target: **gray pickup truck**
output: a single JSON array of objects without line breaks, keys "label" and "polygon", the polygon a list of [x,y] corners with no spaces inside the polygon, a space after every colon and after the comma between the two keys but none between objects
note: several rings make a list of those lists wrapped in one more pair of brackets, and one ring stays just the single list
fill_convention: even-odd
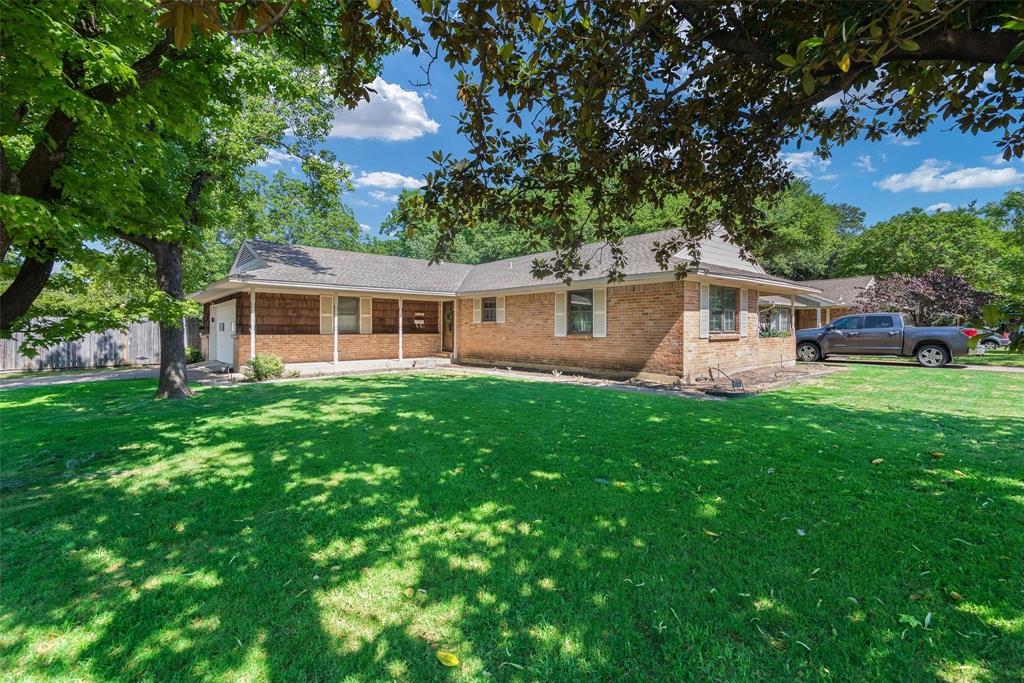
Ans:
[{"label": "gray pickup truck", "polygon": [[919,327],[909,325],[906,316],[898,313],[871,313],[842,316],[822,327],[796,331],[797,359],[804,361],[819,361],[831,355],[881,355],[915,357],[919,364],[928,367],[941,367],[950,362],[952,358],[969,354],[968,340],[979,333],[977,329],[962,327]]}]

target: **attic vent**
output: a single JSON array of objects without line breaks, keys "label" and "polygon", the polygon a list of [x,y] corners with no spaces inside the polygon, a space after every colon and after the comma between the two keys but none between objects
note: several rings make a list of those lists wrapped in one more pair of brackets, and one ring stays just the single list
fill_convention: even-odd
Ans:
[{"label": "attic vent", "polygon": [[238,257],[236,268],[239,271],[245,271],[249,265],[256,261],[258,257],[248,244],[243,244],[240,250]]}]

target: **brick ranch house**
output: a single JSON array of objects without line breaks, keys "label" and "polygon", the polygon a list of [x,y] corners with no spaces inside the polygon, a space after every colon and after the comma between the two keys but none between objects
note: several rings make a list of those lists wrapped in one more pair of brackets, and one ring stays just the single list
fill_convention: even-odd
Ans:
[{"label": "brick ranch house", "polygon": [[[800,283],[816,289],[821,293],[814,295],[798,295],[793,306],[797,330],[820,327],[839,317],[849,313],[853,304],[861,293],[874,285],[875,275],[803,281]],[[786,320],[791,303],[787,298],[769,295],[761,297],[762,324],[774,328],[787,325]]]},{"label": "brick ranch house", "polygon": [[277,354],[287,363],[450,356],[458,362],[588,372],[613,376],[643,376],[664,381],[692,381],[714,367],[730,372],[795,361],[793,336],[761,337],[758,328],[758,301],[767,295],[787,297],[791,307],[797,295],[818,294],[816,288],[767,275],[760,266],[742,258],[739,248],[717,237],[703,242],[700,264],[679,281],[671,271],[677,263],[690,261],[680,252],[663,271],[652,254],[655,241],[668,239],[674,230],[628,237],[622,241],[627,261],[623,282],[607,283],[610,252],[605,244],[586,244],[580,255],[591,264],[590,272],[568,286],[553,278],[536,280],[529,271],[536,254],[476,265],[441,263],[399,257],[251,241],[242,244],[227,278],[190,297],[204,304],[201,335],[204,357],[239,367],[255,354]]}]

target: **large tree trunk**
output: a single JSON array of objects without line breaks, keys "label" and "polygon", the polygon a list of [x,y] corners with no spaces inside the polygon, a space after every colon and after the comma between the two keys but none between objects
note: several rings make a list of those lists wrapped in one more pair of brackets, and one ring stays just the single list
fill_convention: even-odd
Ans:
[{"label": "large tree trunk", "polygon": [[14,321],[24,315],[31,305],[42,291],[46,284],[54,266],[54,260],[50,259],[42,261],[30,258],[26,258],[16,276],[9,286],[0,296],[0,330],[5,331],[11,330]]},{"label": "large tree trunk", "polygon": [[[193,395],[187,384],[187,369],[185,347],[181,324],[177,322],[160,321],[160,337],[161,357],[159,379],[156,397],[175,399],[187,398]],[[180,245],[156,240],[146,240],[150,243],[147,248],[153,256],[156,266],[156,278],[159,289],[176,300],[183,300],[182,265],[182,249]]]}]

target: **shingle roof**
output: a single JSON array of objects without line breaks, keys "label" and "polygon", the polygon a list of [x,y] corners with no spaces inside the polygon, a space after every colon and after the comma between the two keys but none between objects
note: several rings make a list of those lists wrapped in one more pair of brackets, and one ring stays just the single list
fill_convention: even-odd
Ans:
[{"label": "shingle roof", "polygon": [[[561,284],[557,278],[535,279],[531,272],[533,260],[553,257],[552,251],[473,265],[449,263],[430,264],[427,260],[293,245],[284,245],[258,240],[246,240],[230,276],[232,280],[304,284],[429,293],[468,293]],[[794,285],[791,281],[767,275],[760,266],[741,257],[737,247],[716,236],[702,242],[699,272],[713,276],[754,278],[763,281]],[[655,241],[665,241],[678,233],[675,229],[623,238],[622,245],[626,260],[623,272],[626,276],[663,273],[652,252]],[[605,243],[590,243],[581,248],[580,257],[589,267],[587,273],[576,279],[606,278],[612,263],[611,249]],[[669,270],[687,261],[686,254],[679,253],[668,261]]]},{"label": "shingle roof", "polygon": [[471,265],[451,263],[430,264],[427,260],[295,245],[284,245],[258,240],[250,240],[245,242],[267,266],[231,273],[233,279],[318,284],[340,287],[350,286],[354,288],[443,293],[453,293],[471,269]]},{"label": "shingle roof", "polygon": [[862,276],[820,280],[809,280],[801,283],[821,290],[824,298],[843,306],[851,306],[863,290],[872,284],[875,279],[873,275]]}]

